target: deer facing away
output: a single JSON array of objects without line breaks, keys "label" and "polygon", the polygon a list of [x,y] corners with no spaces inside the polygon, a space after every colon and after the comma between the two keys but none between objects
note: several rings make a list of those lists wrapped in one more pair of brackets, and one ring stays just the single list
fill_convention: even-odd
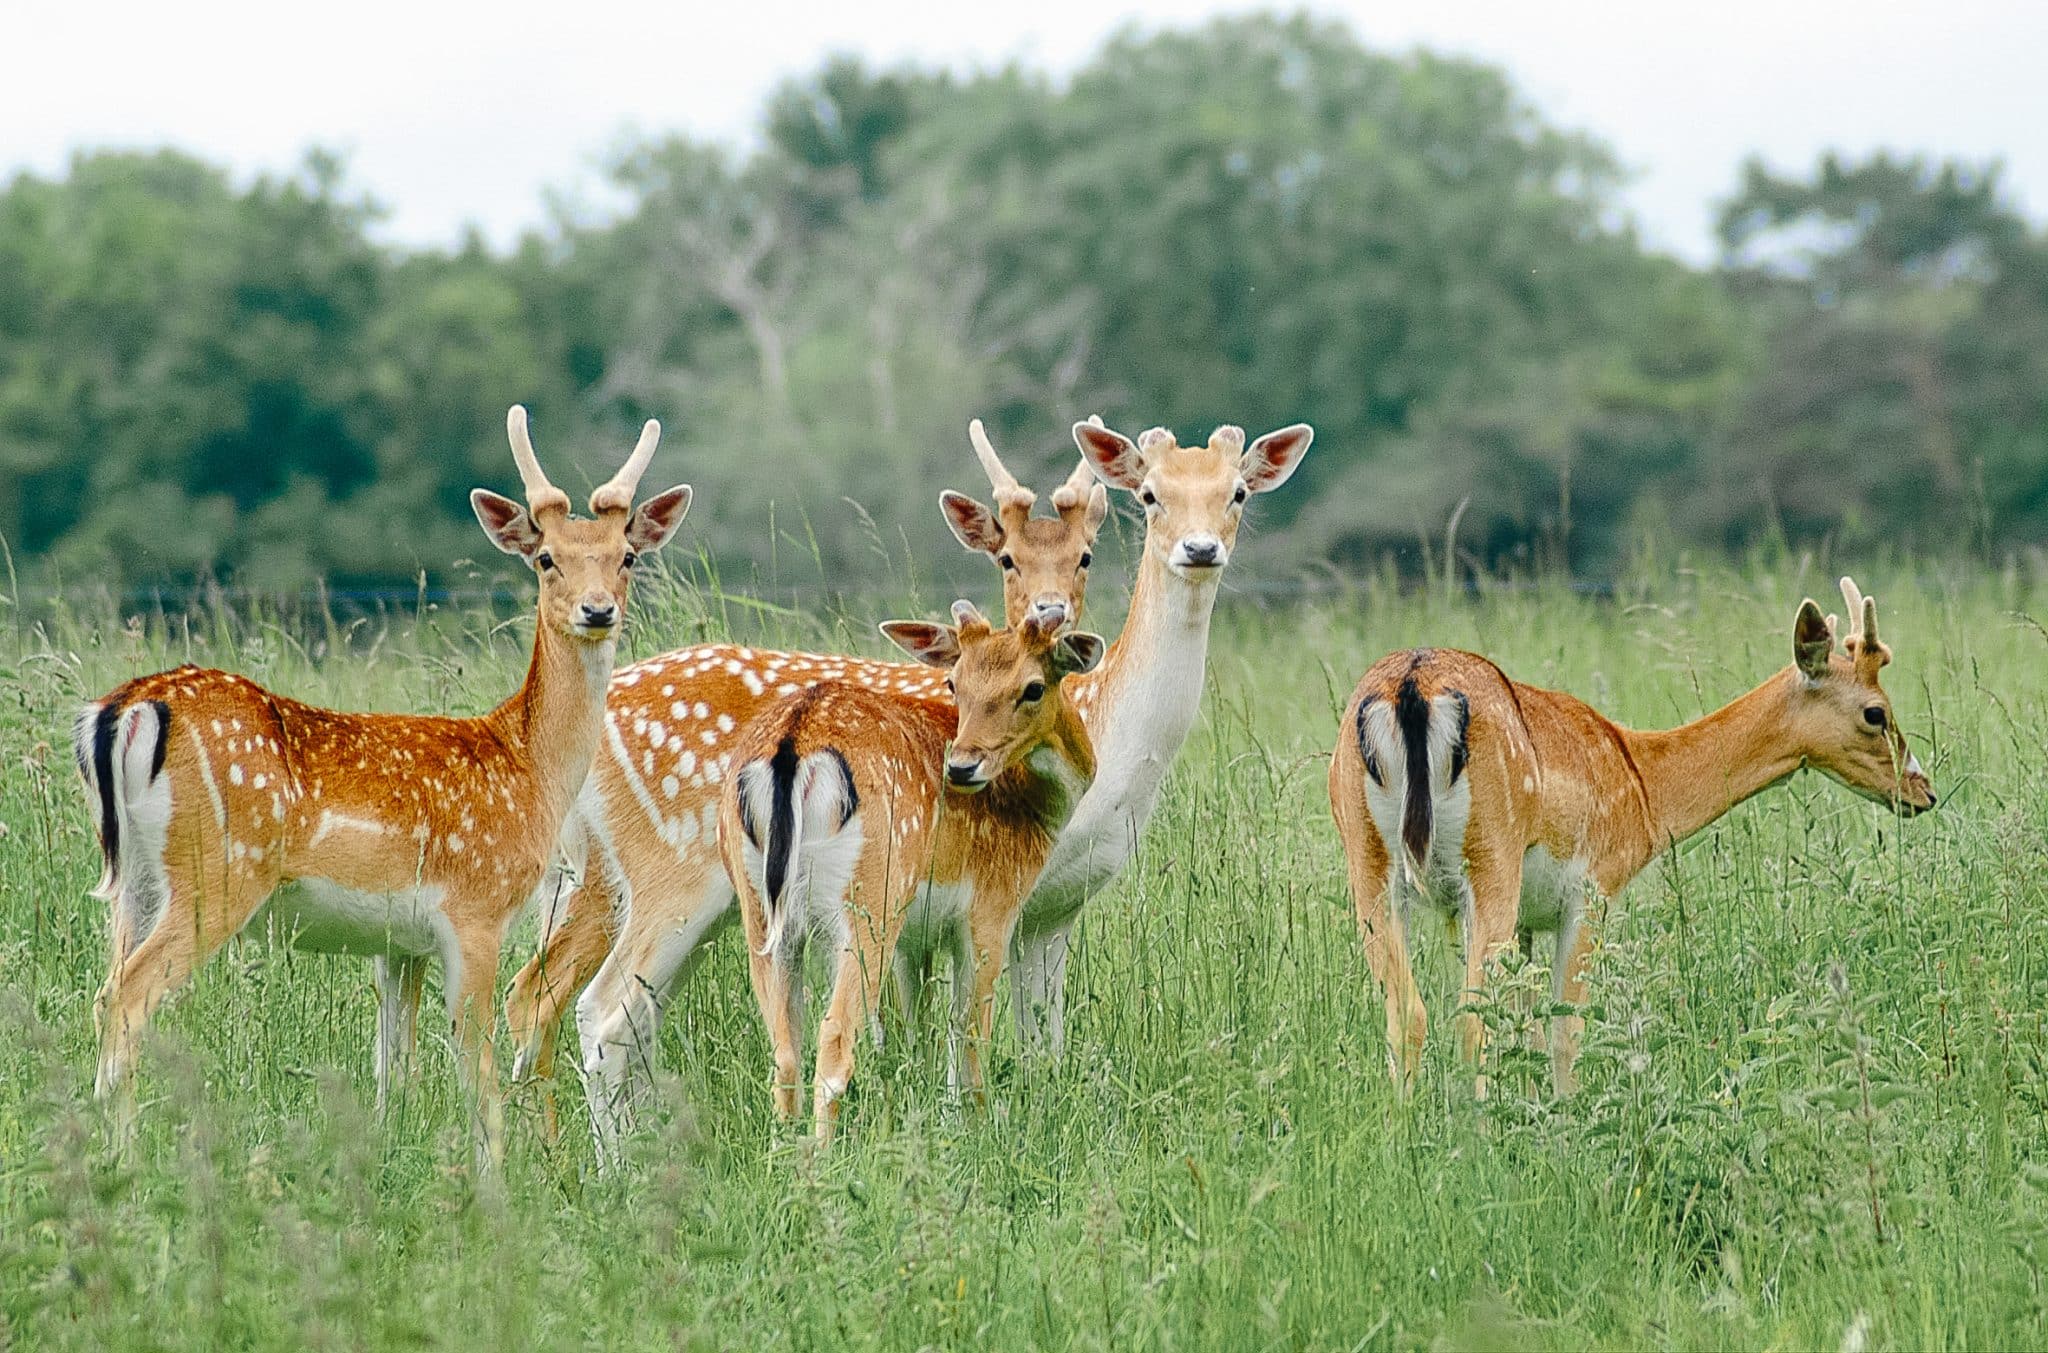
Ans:
[{"label": "deer facing away", "polygon": [[499,950],[506,926],[531,897],[553,853],[559,826],[586,775],[598,737],[634,559],[667,543],[687,511],[692,491],[680,485],[634,508],[633,494],[659,439],[651,420],[627,463],[589,498],[595,521],[571,517],[568,495],[548,481],[532,451],[523,408],[512,407],[507,427],[528,505],[477,488],[471,504],[494,545],[529,562],[539,578],[539,606],[531,661],[522,686],[499,707],[475,719],[336,712],[286,699],[239,675],[188,666],[127,682],[84,709],[75,726],[76,757],[96,814],[105,870],[95,894],[111,902],[111,965],[96,1008],[101,1040],[97,1093],[116,1097],[120,1134],[133,1126],[132,1075],[137,1044],[157,1005],[237,932],[268,921],[300,948],[373,956],[380,998],[377,1068],[380,1103],[397,1071],[429,955],[441,958],[463,1077],[474,1091],[482,1145],[495,1155],[499,1132],[488,1035]]},{"label": "deer facing away", "polygon": [[953,1083],[971,1095],[981,1091],[981,1055],[992,1023],[995,987],[1020,905],[1095,768],[1087,733],[1062,691],[1064,679],[1094,668],[1105,646],[1097,635],[1057,632],[1033,615],[1016,628],[994,632],[968,602],[955,606],[956,627],[893,621],[883,631],[927,665],[951,669],[946,685],[953,698],[878,692],[842,680],[816,684],[770,705],[738,739],[720,801],[718,844],[745,923],[755,993],[774,1048],[776,1109],[784,1118],[795,1116],[801,1081],[802,959],[805,941],[815,932],[832,944],[832,988],[819,1033],[814,1096],[814,1130],[828,1138],[853,1071],[854,1048],[862,1021],[879,1033],[880,992],[906,924],[953,953]]},{"label": "deer facing away", "polygon": [[[1588,897],[1611,898],[1656,855],[1708,825],[1747,798],[1809,766],[1909,817],[1934,806],[1935,794],[1894,720],[1878,674],[1892,655],[1878,637],[1876,605],[1845,577],[1841,583],[1853,627],[1836,653],[1836,621],[1806,599],[1794,619],[1793,664],[1722,708],[1673,730],[1623,729],[1571,696],[1514,682],[1483,656],[1451,650],[1419,649],[1382,657],[1362,678],[1343,717],[1329,775],[1330,796],[1371,971],[1385,998],[1389,1068],[1405,1093],[1419,1065],[1428,1018],[1412,972],[1407,936],[1419,901],[1462,928],[1467,1001],[1480,991],[1487,963],[1518,938],[1554,932],[1553,992],[1559,1001],[1581,1004],[1590,945]],[[1549,1039],[1555,1088],[1568,1093],[1582,1020],[1553,1018]],[[1484,1035],[1480,1018],[1469,1009],[1460,1015],[1462,1051],[1476,1064]]]}]

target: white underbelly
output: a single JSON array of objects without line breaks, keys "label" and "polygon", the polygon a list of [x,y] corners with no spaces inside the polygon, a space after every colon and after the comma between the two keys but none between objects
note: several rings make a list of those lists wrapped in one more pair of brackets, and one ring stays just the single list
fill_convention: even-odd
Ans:
[{"label": "white underbelly", "polygon": [[922,954],[957,949],[964,939],[973,894],[970,886],[963,882],[948,884],[925,883],[919,886],[911,901],[899,937],[898,948],[909,954]]},{"label": "white underbelly", "polygon": [[1553,931],[1576,919],[1584,904],[1588,875],[1586,862],[1576,859],[1559,860],[1543,847],[1532,847],[1525,853],[1519,923],[1521,928],[1536,931]]},{"label": "white underbelly", "polygon": [[440,953],[447,924],[440,911],[441,889],[427,885],[389,893],[362,892],[314,876],[283,883],[254,915],[243,933],[261,937],[273,936],[304,951],[369,956],[388,954],[426,956]]}]

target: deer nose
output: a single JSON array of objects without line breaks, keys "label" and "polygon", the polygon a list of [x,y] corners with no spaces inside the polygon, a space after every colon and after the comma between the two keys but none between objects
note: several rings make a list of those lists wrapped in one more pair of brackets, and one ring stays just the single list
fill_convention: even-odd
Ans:
[{"label": "deer nose", "polygon": [[977,758],[965,762],[949,760],[946,769],[948,782],[957,787],[966,787],[978,785],[981,781],[981,758]]},{"label": "deer nose", "polygon": [[1213,567],[1220,561],[1222,552],[1221,542],[1212,537],[1192,537],[1183,540],[1180,546],[1184,561],[1191,567]]},{"label": "deer nose", "polygon": [[1030,617],[1042,628],[1051,628],[1065,623],[1068,617],[1068,608],[1064,598],[1039,598],[1033,604]]},{"label": "deer nose", "polygon": [[610,602],[602,603],[583,602],[580,607],[581,623],[588,628],[609,628],[614,624],[617,616],[617,607]]}]

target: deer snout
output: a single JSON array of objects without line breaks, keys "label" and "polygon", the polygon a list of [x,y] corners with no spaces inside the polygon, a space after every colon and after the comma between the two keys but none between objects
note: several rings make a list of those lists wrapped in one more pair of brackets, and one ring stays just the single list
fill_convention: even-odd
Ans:
[{"label": "deer snout", "polygon": [[949,755],[946,765],[946,777],[949,787],[971,793],[984,787],[988,782],[984,770],[986,758],[978,755],[966,756],[956,754]]},{"label": "deer snout", "polygon": [[580,631],[591,632],[609,631],[616,625],[618,618],[618,608],[614,600],[606,599],[586,599],[580,602],[577,609],[576,626]]},{"label": "deer snout", "polygon": [[1041,629],[1052,630],[1066,624],[1071,617],[1066,598],[1055,594],[1046,594],[1033,600],[1028,618]]},{"label": "deer snout", "polygon": [[1220,538],[1212,534],[1203,533],[1185,536],[1176,544],[1171,561],[1184,569],[1201,570],[1220,568],[1227,562],[1228,556],[1226,548]]}]

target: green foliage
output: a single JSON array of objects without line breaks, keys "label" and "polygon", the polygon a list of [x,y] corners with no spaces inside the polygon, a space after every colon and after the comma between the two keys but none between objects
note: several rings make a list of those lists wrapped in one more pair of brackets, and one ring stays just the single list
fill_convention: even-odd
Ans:
[{"label": "green foliage", "polygon": [[22,175],[0,193],[0,534],[43,582],[179,585],[219,575],[264,588],[404,582],[476,552],[463,493],[511,477],[498,432],[505,404],[524,401],[560,474],[596,481],[649,415],[668,427],[657,475],[700,489],[693,536],[739,580],[782,587],[792,553],[856,577],[877,559],[935,552],[941,573],[963,562],[934,526],[930,500],[939,485],[976,486],[961,429],[975,415],[1040,483],[1072,463],[1065,426],[1093,412],[1123,427],[1315,424],[1318,449],[1261,519],[1269,572],[1425,563],[1449,546],[1453,571],[1542,562],[1607,579],[1645,533],[1725,548],[1786,541],[2015,554],[2048,530],[2048,246],[2003,197],[1995,169],[1882,154],[1789,178],[1750,163],[1720,219],[1724,266],[1700,270],[1644,251],[1617,207],[1618,167],[1605,147],[1545,120],[1496,69],[1461,59],[1371,52],[1339,23],[1252,15],[1181,31],[1120,33],[1063,85],[1018,67],[954,76],[835,59],[772,93],[753,150],[658,135],[616,149],[608,217],[570,210],[512,251],[401,252],[373,242],[376,209],[347,190],[338,160],[316,152],[299,174],[242,185],[179,153],[82,155],[57,181]]}]

